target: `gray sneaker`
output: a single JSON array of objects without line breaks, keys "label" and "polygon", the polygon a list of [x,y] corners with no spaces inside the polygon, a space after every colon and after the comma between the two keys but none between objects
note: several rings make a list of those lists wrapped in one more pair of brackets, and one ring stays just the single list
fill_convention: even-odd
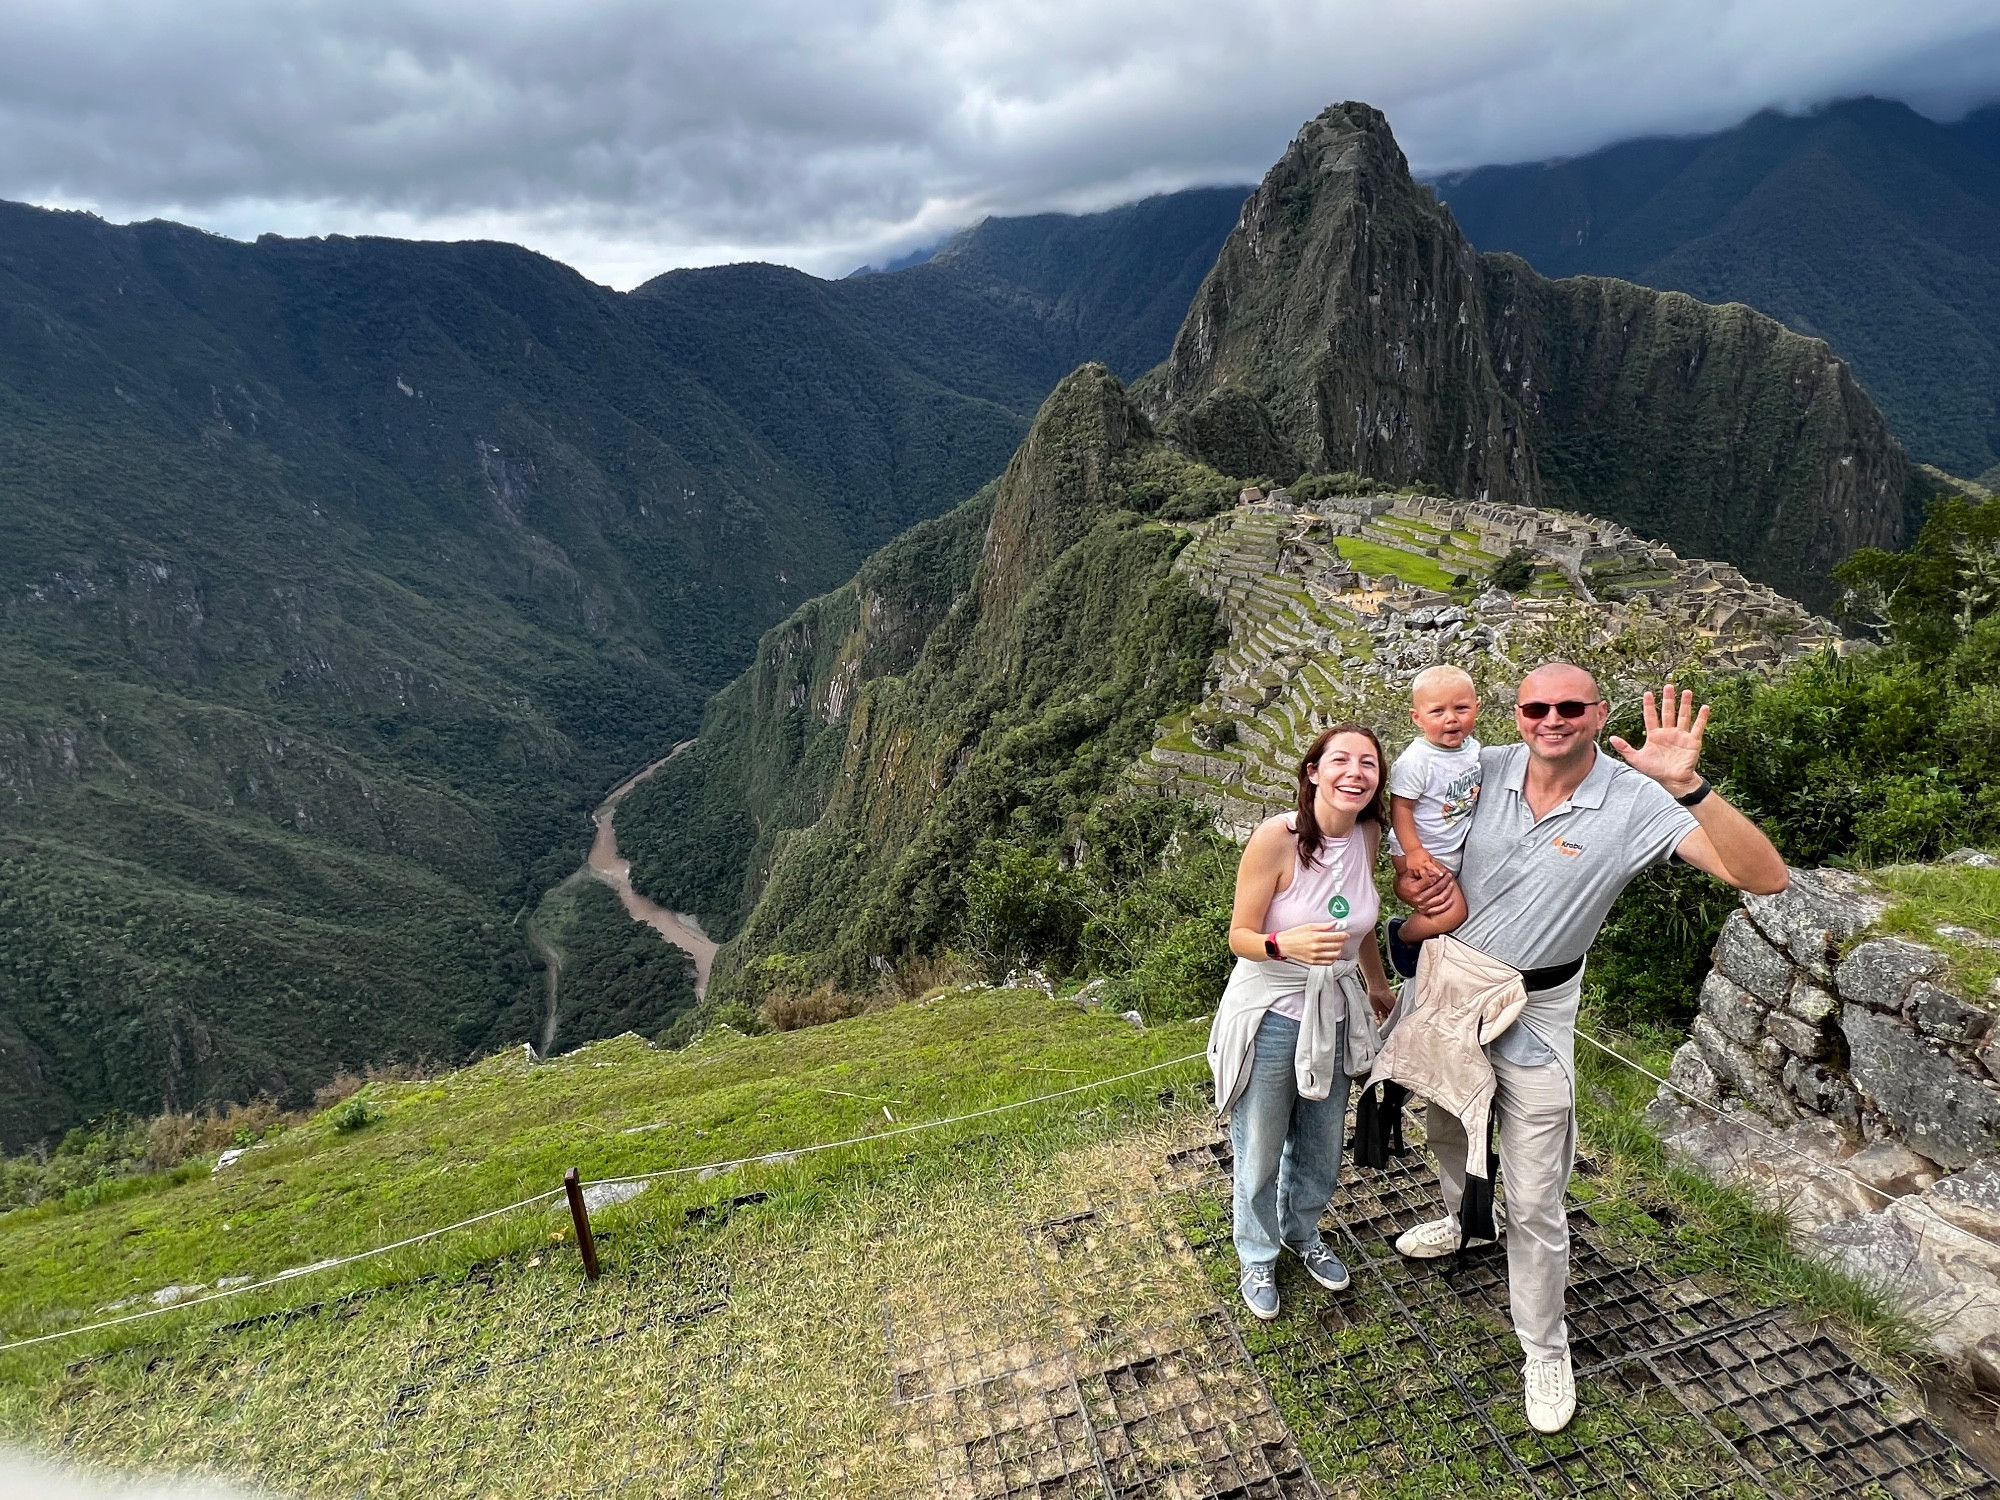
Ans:
[{"label": "gray sneaker", "polygon": [[1279,1305],[1274,1266],[1266,1265],[1244,1267],[1239,1279],[1239,1288],[1244,1302],[1251,1314],[1260,1320],[1268,1321],[1278,1317]]},{"label": "gray sneaker", "polygon": [[1309,1276],[1322,1287],[1330,1291],[1341,1291],[1349,1286],[1351,1278],[1344,1264],[1322,1240],[1304,1249],[1289,1245],[1285,1246],[1300,1259]]}]

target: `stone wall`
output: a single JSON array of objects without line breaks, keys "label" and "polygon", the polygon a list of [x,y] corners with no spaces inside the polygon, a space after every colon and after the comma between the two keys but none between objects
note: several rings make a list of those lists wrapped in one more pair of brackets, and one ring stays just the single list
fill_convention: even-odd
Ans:
[{"label": "stone wall", "polygon": [[1945,987],[1946,956],[1938,950],[1891,936],[1860,937],[1886,912],[1888,902],[1859,876],[1831,871],[1794,871],[1791,889],[1776,897],[1748,897],[1724,926],[1690,1040],[1675,1058],[1673,1081],[1709,1102],[1731,1093],[1773,1121],[1827,1118],[1866,1141],[1893,1140],[1948,1168],[2000,1153],[2000,1038],[1995,1038],[1992,996],[1977,1004]]},{"label": "stone wall", "polygon": [[1864,879],[1840,871],[1793,871],[1791,889],[1776,897],[1746,897],[1719,939],[1691,1039],[1675,1055],[1670,1082],[1700,1102],[1663,1087],[1651,1112],[1670,1153],[1712,1177],[1745,1186],[1764,1204],[1785,1209],[1801,1247],[1882,1291],[1926,1333],[1938,1354],[1967,1379],[2000,1391],[2000,1042],[1994,1026],[2000,995],[1969,999],[1948,987],[1944,953],[1900,938],[1871,934],[1890,902]]}]

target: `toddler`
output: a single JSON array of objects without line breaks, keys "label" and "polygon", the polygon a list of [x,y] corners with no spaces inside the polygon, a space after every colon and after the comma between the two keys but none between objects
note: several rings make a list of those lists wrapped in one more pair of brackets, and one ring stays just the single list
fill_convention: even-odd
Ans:
[{"label": "toddler", "polygon": [[[1479,707],[1475,685],[1468,674],[1455,666],[1435,665],[1418,674],[1412,684],[1412,718],[1421,734],[1394,762],[1389,779],[1392,830],[1389,849],[1397,872],[1429,877],[1440,867],[1457,876],[1480,790],[1481,780],[1480,744],[1472,732]],[[1391,950],[1399,971],[1414,972],[1414,946],[1429,937],[1455,929],[1467,915],[1463,896],[1454,883],[1450,908],[1436,916],[1415,915],[1390,923]]]}]

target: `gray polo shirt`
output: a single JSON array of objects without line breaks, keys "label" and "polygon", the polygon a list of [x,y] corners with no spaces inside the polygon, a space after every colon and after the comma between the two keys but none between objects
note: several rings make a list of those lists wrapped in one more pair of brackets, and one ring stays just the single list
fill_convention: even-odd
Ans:
[{"label": "gray polo shirt", "polygon": [[1584,956],[1617,897],[1645,867],[1668,860],[1698,820],[1656,782],[1600,748],[1588,775],[1567,800],[1537,821],[1523,792],[1529,748],[1519,744],[1482,750],[1482,786],[1459,877],[1470,915],[1453,936],[1482,952],[1523,970],[1548,967]]}]

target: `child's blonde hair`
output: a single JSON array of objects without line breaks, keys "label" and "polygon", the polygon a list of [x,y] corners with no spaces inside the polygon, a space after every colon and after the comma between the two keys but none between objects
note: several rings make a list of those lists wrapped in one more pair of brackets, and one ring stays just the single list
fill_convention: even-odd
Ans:
[{"label": "child's blonde hair", "polygon": [[1419,695],[1429,689],[1460,688],[1477,694],[1476,685],[1470,674],[1455,665],[1437,664],[1424,669],[1416,675],[1411,684],[1411,694],[1413,703]]}]

